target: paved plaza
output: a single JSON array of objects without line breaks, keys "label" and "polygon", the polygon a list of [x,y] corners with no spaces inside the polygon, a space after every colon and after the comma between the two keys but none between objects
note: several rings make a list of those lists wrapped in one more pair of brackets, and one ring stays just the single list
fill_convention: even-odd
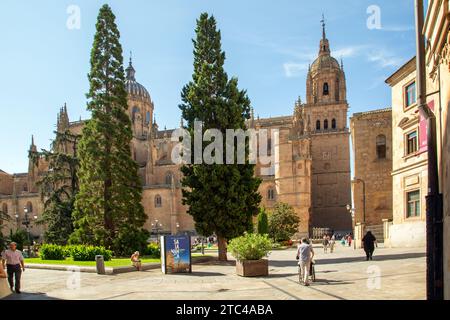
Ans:
[{"label": "paved plaza", "polygon": [[335,253],[324,254],[320,247],[316,247],[316,271],[317,281],[309,287],[299,286],[295,256],[295,250],[274,251],[270,256],[270,276],[261,278],[243,278],[235,275],[234,261],[223,264],[214,261],[193,266],[193,273],[189,275],[163,275],[159,269],[146,271],[104,276],[87,273],[75,273],[60,271],[27,269],[23,276],[23,295],[12,295],[7,299],[72,299],[95,300],[99,299],[112,300],[118,299],[147,300],[165,299],[212,300],[216,299],[233,300],[239,299],[262,300],[319,300],[330,299],[334,300],[361,299],[375,300],[392,299],[426,299],[425,272],[425,249],[396,249],[380,248],[376,250],[374,260],[366,263],[363,250],[355,250],[346,247],[338,246]]}]

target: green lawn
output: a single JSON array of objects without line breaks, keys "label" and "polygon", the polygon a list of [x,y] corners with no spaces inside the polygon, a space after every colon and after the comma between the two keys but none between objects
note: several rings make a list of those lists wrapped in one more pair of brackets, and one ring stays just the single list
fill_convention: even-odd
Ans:
[{"label": "green lawn", "polygon": [[[42,264],[57,265],[80,266],[92,266],[92,267],[96,266],[96,261],[75,261],[71,258],[67,258],[66,260],[43,260],[40,258],[25,258],[25,264],[29,263],[30,264]],[[131,266],[130,258],[114,258],[110,261],[106,261],[105,264],[106,267],[116,267]],[[160,263],[160,259],[156,259],[147,257],[143,257],[141,260],[143,264],[150,263]],[[194,260],[201,257],[210,257],[207,255],[203,256],[199,254],[193,253],[191,258]]]}]

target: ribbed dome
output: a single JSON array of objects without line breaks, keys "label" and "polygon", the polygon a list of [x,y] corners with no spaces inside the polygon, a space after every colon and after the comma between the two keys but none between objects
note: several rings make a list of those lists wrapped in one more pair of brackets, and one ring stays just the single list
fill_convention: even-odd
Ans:
[{"label": "ribbed dome", "polygon": [[311,71],[312,73],[316,73],[324,69],[340,69],[340,67],[338,61],[334,58],[329,55],[320,55],[313,63],[311,66]]},{"label": "ribbed dome", "polygon": [[130,59],[129,65],[127,69],[126,70],[126,89],[129,95],[130,95],[134,98],[139,98],[145,100],[146,100],[150,103],[151,102],[151,98],[149,93],[145,87],[136,81],[135,76],[136,71],[135,70],[132,65],[132,60]]}]

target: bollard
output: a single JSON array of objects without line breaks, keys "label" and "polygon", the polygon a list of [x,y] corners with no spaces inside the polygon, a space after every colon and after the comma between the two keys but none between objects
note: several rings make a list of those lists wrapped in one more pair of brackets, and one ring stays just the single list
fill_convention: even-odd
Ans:
[{"label": "bollard", "polygon": [[105,268],[104,257],[101,255],[97,255],[95,258],[96,264],[96,268],[97,274],[103,275],[106,274]]}]

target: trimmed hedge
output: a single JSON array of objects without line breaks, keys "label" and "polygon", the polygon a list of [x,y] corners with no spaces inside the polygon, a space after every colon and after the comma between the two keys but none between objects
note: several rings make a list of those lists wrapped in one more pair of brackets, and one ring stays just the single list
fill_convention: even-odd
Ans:
[{"label": "trimmed hedge", "polygon": [[101,255],[104,257],[104,261],[110,261],[112,257],[112,251],[108,250],[103,247],[99,247],[79,245],[74,245],[76,246],[70,246],[71,257],[72,257],[74,261],[95,261],[96,254],[97,255]]},{"label": "trimmed hedge", "polygon": [[161,257],[161,253],[159,245],[156,243],[152,243],[148,244],[145,252],[143,253],[146,255],[156,259],[157,257],[158,259]]},{"label": "trimmed hedge", "polygon": [[62,246],[50,244],[43,244],[40,248],[39,254],[41,259],[44,260],[65,260],[66,258],[66,251],[64,247]]},{"label": "trimmed hedge", "polygon": [[112,251],[108,250],[103,247],[89,246],[81,245],[77,245],[63,246],[51,244],[45,244],[40,247],[39,255],[42,260],[64,260],[70,256],[74,261],[95,261],[95,255],[102,255],[105,261],[110,261],[112,258]]}]

